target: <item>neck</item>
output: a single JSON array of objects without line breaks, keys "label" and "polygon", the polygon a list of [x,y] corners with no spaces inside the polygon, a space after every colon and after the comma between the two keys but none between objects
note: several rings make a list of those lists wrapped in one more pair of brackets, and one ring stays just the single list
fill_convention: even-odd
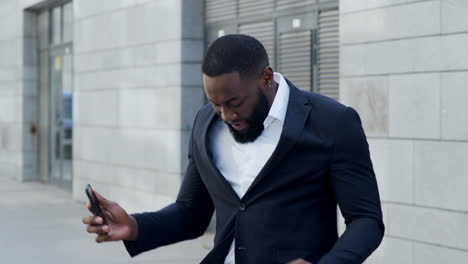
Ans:
[{"label": "neck", "polygon": [[271,88],[266,96],[268,101],[269,107],[272,105],[278,89],[279,85],[277,82],[273,81],[272,82]]}]

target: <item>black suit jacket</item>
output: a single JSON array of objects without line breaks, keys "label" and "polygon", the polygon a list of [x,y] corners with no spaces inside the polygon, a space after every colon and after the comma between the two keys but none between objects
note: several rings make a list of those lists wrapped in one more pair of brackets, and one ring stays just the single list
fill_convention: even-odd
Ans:
[{"label": "black suit jacket", "polygon": [[[290,96],[282,134],[275,151],[241,200],[213,163],[208,145],[207,132],[218,117],[210,105],[204,106],[198,113],[194,123],[189,150],[188,167],[176,202],[156,212],[138,214],[134,215],[139,225],[138,241],[123,241],[130,255],[134,256],[142,252],[173,243],[201,236],[205,231],[216,208],[216,232],[213,249],[201,262],[222,264],[234,238],[236,263],[285,263],[299,257],[315,264],[345,264],[362,263],[380,244],[384,231],[378,190],[366,139],[358,114],[352,109],[324,96],[299,90],[289,82]],[[337,233],[337,203],[343,215],[347,228],[339,239]]]}]

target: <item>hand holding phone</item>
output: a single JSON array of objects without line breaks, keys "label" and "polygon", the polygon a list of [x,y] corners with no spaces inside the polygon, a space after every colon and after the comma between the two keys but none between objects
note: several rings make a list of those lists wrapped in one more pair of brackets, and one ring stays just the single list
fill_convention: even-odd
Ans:
[{"label": "hand holding phone", "polygon": [[86,229],[88,233],[97,234],[96,242],[100,243],[101,242],[127,240],[137,240],[138,236],[138,224],[133,216],[127,214],[127,212],[115,202],[108,200],[92,189],[88,183],[85,190],[89,200],[88,208],[94,216],[86,216],[82,218],[82,222],[87,225]]},{"label": "hand holding phone", "polygon": [[93,214],[102,218],[103,220],[103,224],[106,224],[107,222],[106,218],[103,213],[100,205],[94,193],[90,184],[87,184],[85,191],[87,195],[91,205],[91,209]]}]

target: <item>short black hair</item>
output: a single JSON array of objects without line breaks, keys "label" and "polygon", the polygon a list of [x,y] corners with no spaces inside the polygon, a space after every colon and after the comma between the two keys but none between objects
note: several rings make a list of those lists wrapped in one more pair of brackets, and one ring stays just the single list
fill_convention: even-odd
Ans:
[{"label": "short black hair", "polygon": [[269,65],[268,55],[263,45],[255,38],[247,35],[235,34],[231,34],[220,37],[213,42],[208,49],[205,56],[202,67],[203,73],[211,77],[213,77],[232,72],[239,72],[241,78],[249,76],[253,74],[260,74],[262,69]]}]

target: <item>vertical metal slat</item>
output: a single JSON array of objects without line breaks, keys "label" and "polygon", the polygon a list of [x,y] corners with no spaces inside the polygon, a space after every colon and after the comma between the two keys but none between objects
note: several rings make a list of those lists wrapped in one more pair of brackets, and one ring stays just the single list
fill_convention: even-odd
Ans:
[{"label": "vertical metal slat", "polygon": [[279,10],[296,8],[300,8],[309,5],[316,4],[317,0],[277,0],[276,9]]},{"label": "vertical metal slat", "polygon": [[237,1],[231,0],[205,0],[205,21],[210,22],[231,19],[235,19],[237,15]]},{"label": "vertical metal slat", "polygon": [[296,85],[298,88],[309,91],[312,89],[312,35],[311,31],[298,31],[296,32],[281,33],[279,39],[279,68],[280,72]]},{"label": "vertical metal slat", "polygon": [[49,107],[50,103],[49,98],[49,53],[48,49],[49,39],[49,15],[47,10],[38,15],[38,29],[39,57],[39,132],[39,172],[42,179],[44,180],[48,179],[49,169]]},{"label": "vertical metal slat", "polygon": [[274,1],[272,0],[258,0],[254,1],[250,0],[239,0],[239,16],[243,17],[246,16],[253,16],[257,15],[270,13],[273,12],[274,8]]},{"label": "vertical metal slat", "polygon": [[339,96],[339,17],[338,10],[332,10],[322,11],[319,13],[318,30],[317,34],[318,38],[317,61],[317,72],[318,82],[317,92],[338,100]]}]

